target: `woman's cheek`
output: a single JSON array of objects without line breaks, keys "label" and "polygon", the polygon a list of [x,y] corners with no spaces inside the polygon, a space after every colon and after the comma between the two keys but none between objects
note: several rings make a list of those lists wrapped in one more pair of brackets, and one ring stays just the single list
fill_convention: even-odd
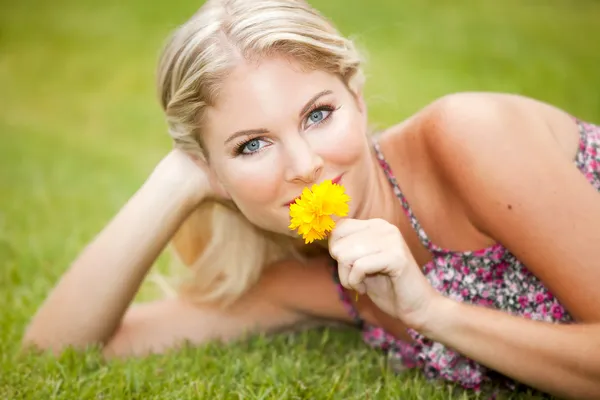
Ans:
[{"label": "woman's cheek", "polygon": [[230,172],[229,181],[230,193],[234,201],[250,206],[253,205],[269,205],[276,200],[279,192],[279,187],[282,181],[280,168],[276,158],[269,155],[262,157],[262,155],[246,156],[249,157],[261,157],[260,159],[252,160],[243,160],[235,166],[235,170]]},{"label": "woman's cheek", "polygon": [[362,130],[360,125],[353,122],[353,118],[346,116],[340,116],[329,126],[325,128],[321,136],[316,138],[317,143],[314,145],[319,149],[318,151],[326,164],[342,166],[349,166],[355,163],[361,156],[364,150],[364,137],[365,133]]}]

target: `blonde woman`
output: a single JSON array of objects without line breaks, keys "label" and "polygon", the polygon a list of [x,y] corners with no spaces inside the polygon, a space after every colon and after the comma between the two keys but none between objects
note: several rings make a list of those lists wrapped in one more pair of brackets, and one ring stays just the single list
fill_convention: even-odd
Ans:
[{"label": "blonde woman", "polygon": [[[164,158],[133,197],[74,261],[33,319],[25,335],[25,344],[55,350],[101,343],[110,356],[140,355],[172,348],[185,340],[200,344],[208,340],[240,338],[244,334],[293,328],[302,324],[333,321],[357,324],[369,345],[386,350],[406,367],[422,368],[426,376],[476,388],[496,377],[510,384],[520,382],[543,391],[574,398],[600,398],[600,254],[600,129],[545,103],[513,95],[482,93],[453,94],[435,101],[411,117],[374,135],[369,135],[360,58],[352,42],[342,36],[320,14],[301,0],[210,0],[171,37],[161,57],[158,74],[159,93],[175,148]],[[351,199],[349,217],[341,220],[327,240],[308,246],[289,229],[289,204],[308,186],[330,179],[343,185]],[[169,242],[194,275],[177,297],[134,306],[129,305],[156,257]]]}]

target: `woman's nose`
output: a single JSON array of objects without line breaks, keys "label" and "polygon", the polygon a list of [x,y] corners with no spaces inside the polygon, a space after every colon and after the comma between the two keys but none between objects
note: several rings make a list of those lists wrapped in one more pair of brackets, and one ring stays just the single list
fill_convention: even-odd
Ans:
[{"label": "woman's nose", "polygon": [[287,156],[289,160],[286,173],[286,180],[290,182],[310,184],[318,181],[320,175],[323,168],[323,159],[315,152],[307,141],[301,138],[296,141],[288,147]]}]

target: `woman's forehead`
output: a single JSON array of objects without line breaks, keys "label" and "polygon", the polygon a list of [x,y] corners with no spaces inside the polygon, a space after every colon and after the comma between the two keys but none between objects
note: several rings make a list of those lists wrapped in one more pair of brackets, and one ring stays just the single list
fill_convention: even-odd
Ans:
[{"label": "woman's forehead", "polygon": [[208,118],[212,124],[226,125],[233,129],[237,125],[239,129],[253,129],[264,123],[273,123],[278,119],[298,119],[305,106],[311,99],[320,94],[334,95],[344,88],[342,82],[335,76],[322,71],[315,70],[311,71],[304,70],[286,60],[275,59],[263,61],[259,64],[240,65],[234,69],[224,82],[216,104],[208,112]]}]

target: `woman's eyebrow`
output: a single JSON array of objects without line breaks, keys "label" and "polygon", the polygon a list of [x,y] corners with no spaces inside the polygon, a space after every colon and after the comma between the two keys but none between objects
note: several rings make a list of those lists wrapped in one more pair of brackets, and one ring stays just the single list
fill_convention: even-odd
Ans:
[{"label": "woman's eyebrow", "polygon": [[[257,129],[253,129],[236,131],[225,140],[224,144],[226,144],[238,137],[243,136],[258,135],[268,133],[268,130],[263,128],[259,128]],[[312,97],[304,106],[300,112],[298,116],[302,117],[319,98],[334,92],[331,90],[323,90]]]},{"label": "woman's eyebrow", "polygon": [[333,90],[323,90],[312,97],[306,104],[302,109],[299,114],[300,117],[302,117],[318,99],[323,96],[334,93],[331,91]]},{"label": "woman's eyebrow", "polygon": [[245,136],[258,135],[268,133],[268,130],[263,128],[258,128],[260,129],[254,129],[244,130],[238,131],[229,136],[225,141],[224,144],[228,143],[234,139],[241,136]]}]

